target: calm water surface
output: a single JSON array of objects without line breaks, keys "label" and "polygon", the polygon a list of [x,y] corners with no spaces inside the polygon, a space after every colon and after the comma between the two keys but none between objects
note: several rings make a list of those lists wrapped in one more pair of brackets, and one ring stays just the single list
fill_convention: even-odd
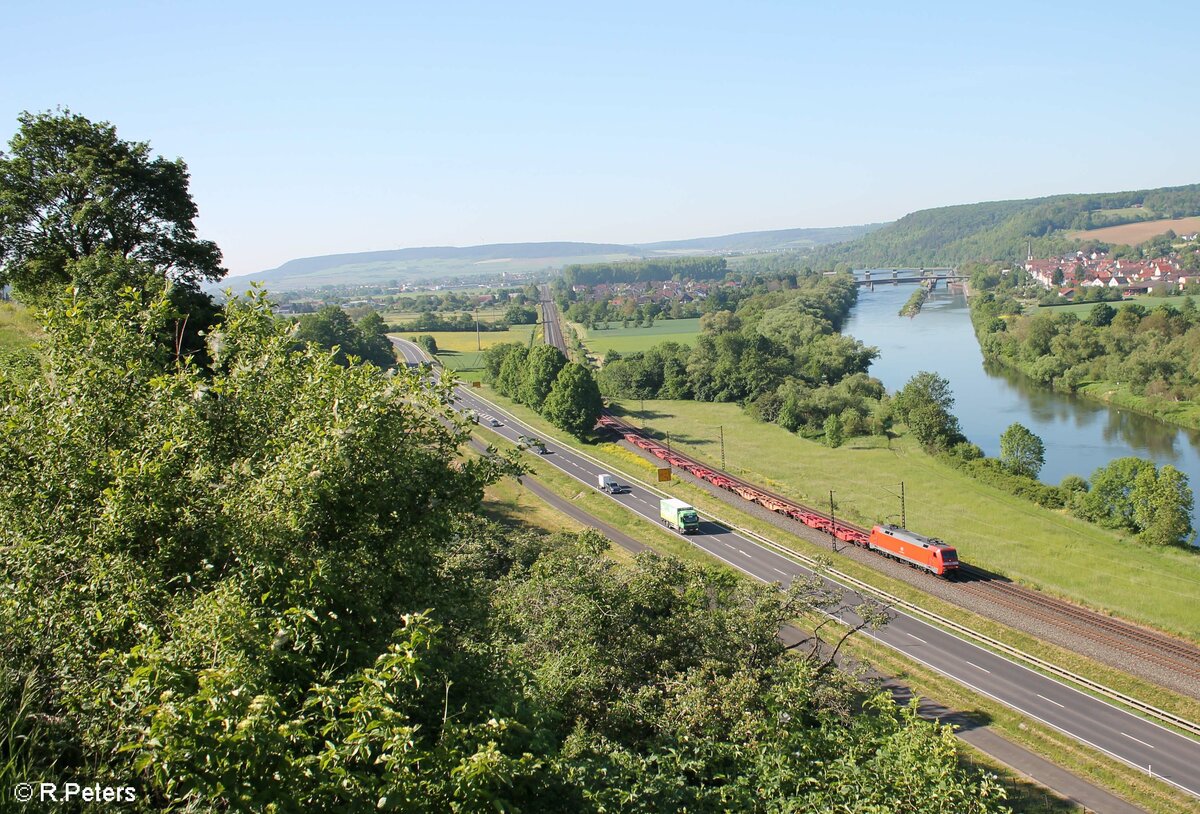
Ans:
[{"label": "calm water surface", "polygon": [[[881,350],[870,371],[892,392],[902,387],[916,371],[932,370],[949,379],[956,402],[954,409],[966,436],[991,456],[999,455],[999,435],[1014,421],[1025,425],[1044,440],[1046,451],[1041,480],[1056,484],[1068,473],[1090,478],[1092,471],[1115,458],[1132,455],[1149,458],[1160,464],[1172,464],[1187,474],[1194,489],[1200,492],[1200,431],[1181,429],[1154,419],[1041,388],[1010,372],[986,368],[971,325],[965,298],[942,289],[934,292],[916,318],[898,317],[897,312],[913,291],[913,285],[877,285],[874,291],[863,290],[843,331]],[[1200,528],[1200,517],[1192,520]]]}]

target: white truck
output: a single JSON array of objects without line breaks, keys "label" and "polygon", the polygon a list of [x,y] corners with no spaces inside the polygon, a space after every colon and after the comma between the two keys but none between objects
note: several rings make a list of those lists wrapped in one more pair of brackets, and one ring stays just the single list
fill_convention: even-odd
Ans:
[{"label": "white truck", "polygon": [[613,495],[623,493],[629,491],[629,487],[624,485],[619,482],[611,474],[603,473],[598,476],[598,485],[601,490]]}]

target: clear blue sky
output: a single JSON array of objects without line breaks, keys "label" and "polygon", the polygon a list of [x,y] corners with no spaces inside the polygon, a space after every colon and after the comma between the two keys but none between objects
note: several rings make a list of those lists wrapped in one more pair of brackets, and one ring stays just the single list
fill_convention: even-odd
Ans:
[{"label": "clear blue sky", "polygon": [[0,67],[0,142],[12,136],[19,111],[63,107],[116,125],[123,138],[150,141],[156,152],[188,161],[203,235],[221,244],[231,273],[255,272],[299,256],[409,246],[547,240],[638,242],[750,230],[889,221],[915,209],[983,200],[1200,182],[1197,32],[1200,3],[1074,3],[866,3],[804,2],[703,4],[529,3],[92,3],[9,3]]}]

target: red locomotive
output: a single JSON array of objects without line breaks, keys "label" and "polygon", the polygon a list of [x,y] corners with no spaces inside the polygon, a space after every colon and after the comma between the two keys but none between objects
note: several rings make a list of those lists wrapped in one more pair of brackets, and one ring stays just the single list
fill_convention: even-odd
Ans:
[{"label": "red locomotive", "polygon": [[956,570],[958,566],[956,549],[935,538],[931,538],[888,523],[884,526],[874,525],[868,543],[869,549],[941,576]]},{"label": "red locomotive", "polygon": [[839,540],[869,549],[941,576],[954,572],[958,567],[956,549],[941,542],[893,525],[875,526],[870,533],[859,527],[836,520],[827,515],[708,467],[676,451],[667,449],[635,428],[609,415],[603,415],[598,423],[622,436],[628,442],[668,463],[716,486],[737,494],[744,499],[833,536]]}]

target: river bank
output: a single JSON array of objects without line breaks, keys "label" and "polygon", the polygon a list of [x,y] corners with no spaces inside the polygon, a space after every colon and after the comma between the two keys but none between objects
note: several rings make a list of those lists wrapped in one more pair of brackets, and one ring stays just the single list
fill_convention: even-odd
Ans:
[{"label": "river bank", "polygon": [[[1178,396],[1195,392],[1186,374],[1174,375],[1180,359],[1191,359],[1191,341],[1179,336],[1188,326],[1186,315],[1195,315],[1195,308],[1168,316],[1151,312],[1145,323],[1158,322],[1148,329],[1167,336],[1151,341],[1148,347],[1131,340],[1142,328],[1137,317],[1125,320],[1132,314],[1122,314],[1121,335],[1109,336],[1119,323],[1110,307],[1110,323],[1092,324],[1089,313],[1054,315],[1048,323],[1039,314],[1026,314],[995,318],[1002,301],[988,299],[987,305],[973,299],[968,306],[975,335],[985,361],[1026,379],[1032,385],[1130,411],[1161,422],[1190,429],[1200,429],[1200,402]],[[1098,369],[1119,372],[1140,382],[1138,393],[1129,382],[1094,376]],[[1120,353],[1110,348],[1118,342],[1122,349]],[[1035,359],[1027,358],[1030,350],[1037,354]],[[1124,364],[1136,357],[1135,366]],[[1007,325],[996,326],[1002,319]],[[1129,303],[1130,310],[1139,304]]]},{"label": "river bank", "polygon": [[1200,403],[1189,401],[1178,401],[1133,393],[1129,388],[1121,383],[1101,380],[1086,382],[1071,390],[1041,384],[1027,372],[1002,357],[985,356],[986,361],[1025,379],[1034,387],[1043,387],[1054,392],[1069,394],[1117,409],[1131,411],[1139,415],[1185,429],[1200,430]]},{"label": "river bank", "polygon": [[[1098,398],[1052,390],[1009,368],[985,361],[969,316],[967,300],[960,291],[934,290],[916,320],[897,317],[898,309],[912,292],[912,287],[877,285],[874,290],[863,290],[842,331],[881,349],[870,370],[891,392],[900,389],[917,372],[930,369],[949,379],[956,402],[953,410],[966,436],[992,458],[999,455],[999,436],[1010,423],[1019,422],[1039,436],[1045,443],[1045,463],[1039,475],[1042,481],[1055,484],[1071,473],[1088,479],[1095,470],[1118,458],[1132,455],[1152,460],[1158,465],[1171,464],[1188,475],[1192,485],[1200,484],[1200,430],[1179,427],[1131,410],[1118,400],[1107,403]],[[1200,527],[1200,519],[1193,514],[1193,523]]]}]

